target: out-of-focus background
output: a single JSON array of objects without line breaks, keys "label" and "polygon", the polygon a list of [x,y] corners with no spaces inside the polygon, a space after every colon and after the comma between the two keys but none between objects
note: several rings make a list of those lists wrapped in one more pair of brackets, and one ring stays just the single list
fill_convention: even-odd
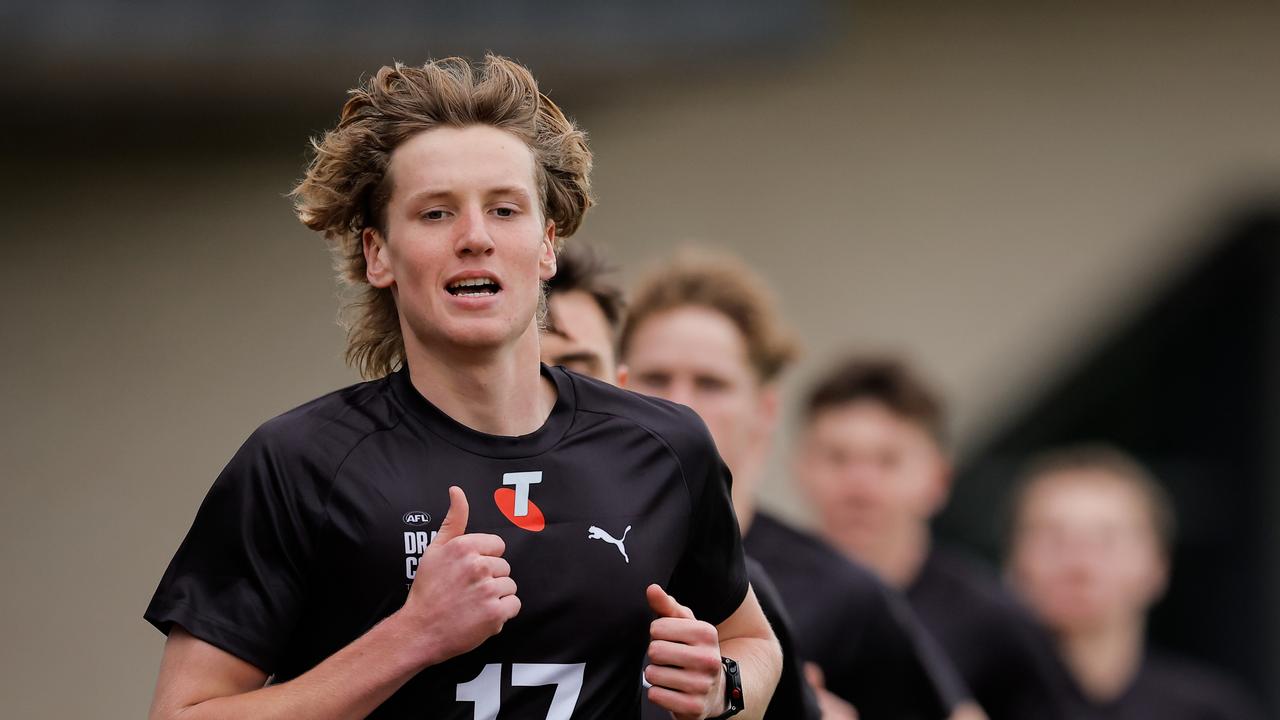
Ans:
[{"label": "out-of-focus background", "polygon": [[[1280,201],[1280,4],[1256,2],[964,3],[711,0],[424,3],[99,2],[50,0],[0,6],[0,134],[4,237],[0,473],[0,690],[6,718],[142,717],[148,705],[163,639],[140,615],[213,477],[257,423],[357,377],[343,365],[334,281],[324,244],[294,220],[286,194],[307,161],[307,139],[333,123],[348,88],[386,62],[492,50],[520,58],[592,137],[599,201],[579,237],[602,247],[630,279],[682,243],[707,242],[737,251],[770,279],[808,352],[787,386],[794,388],[840,349],[860,347],[908,352],[949,395],[961,477],[939,532],[997,558],[1000,504],[1017,462],[1038,448],[1080,438],[1111,439],[1138,453],[1174,491],[1183,522],[1171,591],[1152,621],[1154,641],[1233,671],[1277,709],[1280,665]],[[794,519],[806,518],[777,463],[767,501]]]}]

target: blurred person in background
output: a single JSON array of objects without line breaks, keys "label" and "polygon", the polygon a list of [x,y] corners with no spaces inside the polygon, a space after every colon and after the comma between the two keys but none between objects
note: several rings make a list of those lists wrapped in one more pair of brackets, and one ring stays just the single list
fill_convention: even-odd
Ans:
[{"label": "blurred person in background", "polygon": [[1014,585],[1052,632],[1062,663],[1064,685],[1074,718],[1105,720],[1254,720],[1264,715],[1235,683],[1204,667],[1147,650],[1146,615],[1166,590],[1175,528],[1174,510],[1170,497],[1152,475],[1129,455],[1106,445],[1072,447],[1048,453],[1032,461],[1014,496],[1007,570]]},{"label": "blurred person in background", "polygon": [[838,362],[812,385],[805,398],[792,467],[794,480],[811,503],[822,536],[849,558],[868,565],[886,582],[903,592],[920,620],[957,668],[972,698],[992,720],[1018,720],[1054,717],[1055,699],[1052,689],[1048,643],[1030,617],[1000,585],[995,573],[966,557],[939,547],[933,542],[929,522],[946,503],[952,469],[945,449],[944,410],[940,397],[905,363],[895,358],[853,355]]},{"label": "blurred person in background", "polygon": [[775,433],[780,399],[778,378],[798,352],[760,278],[732,255],[687,250],[656,267],[633,292],[621,340],[621,356],[629,371],[628,388],[689,405],[705,420],[733,476],[733,500],[749,557],[759,561],[777,586],[794,625],[796,644],[803,658],[816,664],[828,692],[822,696],[830,713],[847,712],[834,701],[850,702],[864,720],[949,717],[959,698],[960,683],[897,593],[861,566],[847,560],[827,544],[756,510],[756,495]]},{"label": "blurred person in background", "polygon": [[144,615],[167,636],[152,708],[153,718],[506,718],[636,717],[643,654],[651,656],[649,698],[683,720],[737,714],[760,718],[778,677],[781,652],[749,586],[725,469],[702,422],[689,409],[628,393],[540,364],[539,322],[560,239],[573,235],[589,207],[591,155],[582,132],[544,95],[526,67],[490,55],[479,65],[452,57],[417,67],[384,67],[349,96],[337,126],[314,144],[315,155],[294,195],[298,218],[330,240],[352,292],[347,357],[370,380],[324,396],[261,425],[217,478]]},{"label": "blurred person in background", "polygon": [[[607,383],[625,385],[628,370],[617,362],[616,346],[625,308],[622,290],[605,277],[613,270],[591,246],[575,243],[563,247],[557,256],[557,273],[547,284],[548,314],[543,326],[541,350],[543,363],[560,366]],[[812,720],[821,717],[817,697],[805,678],[803,666],[794,648],[791,626],[776,590],[760,565],[747,557],[748,578],[779,641],[783,655],[782,674],[764,717],[771,720]],[[670,713],[645,701],[641,717],[654,719],[669,718]]]},{"label": "blurred person in background", "polygon": [[542,327],[541,358],[546,365],[560,366],[577,373],[619,386],[625,386],[627,370],[617,360],[617,341],[625,311],[625,299],[621,288],[606,277],[615,271],[592,246],[576,242],[563,246],[557,254],[557,273],[546,284],[548,311]]}]

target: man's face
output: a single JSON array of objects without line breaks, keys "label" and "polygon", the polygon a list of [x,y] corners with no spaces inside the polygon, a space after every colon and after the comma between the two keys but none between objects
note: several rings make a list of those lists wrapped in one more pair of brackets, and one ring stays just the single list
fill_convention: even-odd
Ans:
[{"label": "man's face", "polygon": [[823,530],[846,548],[869,549],[898,538],[908,531],[918,531],[945,502],[949,468],[943,453],[925,428],[874,400],[859,400],[820,411],[802,432],[793,468],[794,476],[816,511]]},{"label": "man's face", "polygon": [[1137,489],[1099,470],[1072,470],[1041,477],[1027,490],[1016,518],[1010,564],[1011,578],[1019,591],[1049,626],[1060,632],[1085,631],[1138,620],[1163,591],[1167,569],[1144,498]]},{"label": "man's face", "polygon": [[574,290],[553,293],[548,301],[552,329],[544,332],[541,337],[541,360],[548,365],[561,365],[573,371],[613,384],[619,383],[612,330],[604,313],[595,299],[587,291]]},{"label": "man's face", "polygon": [[540,292],[540,282],[554,275],[554,227],[544,219],[536,188],[532,151],[516,136],[486,125],[463,128],[442,127],[417,134],[394,150],[388,167],[393,189],[386,211],[386,237],[367,229],[364,237],[369,280],[374,286],[392,288],[405,332],[406,349],[413,355],[412,344],[427,348],[446,347],[495,348],[533,330]]},{"label": "man's face", "polygon": [[650,316],[634,329],[625,361],[629,369],[628,389],[681,403],[693,409],[708,426],[719,452],[735,476],[748,476],[763,461],[773,418],[772,403],[763,390],[749,361],[744,339],[734,323],[721,313],[705,307],[685,306]]}]

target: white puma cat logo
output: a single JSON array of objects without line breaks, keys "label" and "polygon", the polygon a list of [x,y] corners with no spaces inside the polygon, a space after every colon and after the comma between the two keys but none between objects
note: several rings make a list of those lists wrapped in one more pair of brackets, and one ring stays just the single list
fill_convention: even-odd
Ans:
[{"label": "white puma cat logo", "polygon": [[632,529],[629,524],[624,531],[620,539],[615,539],[606,531],[596,526],[589,527],[588,539],[599,539],[614,545],[618,548],[624,558],[624,561],[629,565],[629,559],[624,544],[627,533]]}]

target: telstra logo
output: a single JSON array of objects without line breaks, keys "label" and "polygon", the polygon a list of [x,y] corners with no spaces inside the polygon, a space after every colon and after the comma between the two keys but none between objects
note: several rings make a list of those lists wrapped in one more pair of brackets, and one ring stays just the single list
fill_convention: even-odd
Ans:
[{"label": "telstra logo", "polygon": [[514,486],[514,489],[507,487],[497,489],[494,494],[495,503],[506,518],[519,528],[537,533],[545,528],[545,519],[543,513],[529,497],[530,486],[541,483],[542,471],[504,473],[503,486]]}]

